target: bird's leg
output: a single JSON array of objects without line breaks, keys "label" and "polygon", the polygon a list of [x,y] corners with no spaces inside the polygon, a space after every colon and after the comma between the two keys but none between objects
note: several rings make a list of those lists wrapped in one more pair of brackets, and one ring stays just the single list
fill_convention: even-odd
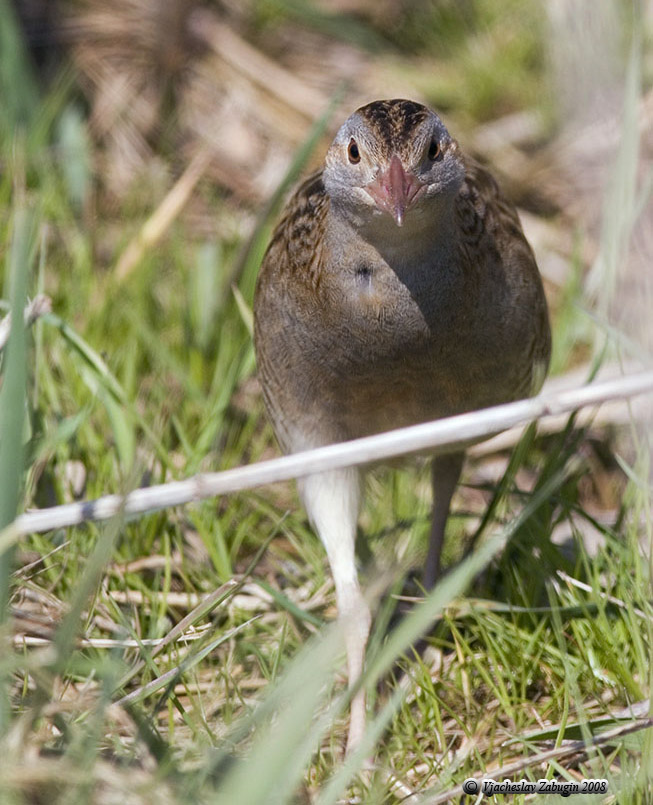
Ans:
[{"label": "bird's leg", "polygon": [[[349,687],[353,686],[360,679],[363,669],[365,650],[371,622],[370,610],[361,592],[356,571],[354,547],[360,500],[360,480],[358,471],[354,469],[344,469],[307,477],[300,483],[300,490],[308,515],[326,550],[335,585],[339,621],[344,631]],[[350,711],[350,722],[346,750],[348,754],[357,747],[364,733],[366,720],[365,692],[361,689],[352,699]]]},{"label": "bird's leg", "polygon": [[429,590],[434,586],[440,575],[441,567],[441,555],[443,546],[446,523],[448,518],[451,500],[460,476],[464,460],[464,452],[435,456],[432,461],[432,468],[433,510],[429,546],[423,578],[424,589]]}]

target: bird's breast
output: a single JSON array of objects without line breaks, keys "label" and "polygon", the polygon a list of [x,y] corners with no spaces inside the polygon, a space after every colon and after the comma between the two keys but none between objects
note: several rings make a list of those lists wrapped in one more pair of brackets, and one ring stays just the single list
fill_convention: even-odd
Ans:
[{"label": "bird's breast", "polygon": [[328,274],[322,287],[323,299],[322,309],[328,320],[325,326],[343,334],[343,346],[367,363],[380,361],[385,362],[397,355],[403,362],[408,354],[421,351],[435,344],[441,345],[451,338],[462,292],[461,280],[454,267],[431,260],[412,263],[406,260],[399,264],[391,265],[377,254],[362,251],[350,261],[339,264],[334,271]]},{"label": "bird's breast", "polygon": [[310,331],[306,344],[310,361],[321,369],[322,393],[329,397],[342,418],[347,434],[360,435],[436,418],[510,399],[515,382],[506,368],[516,364],[511,351],[524,349],[511,335],[510,317],[502,312],[500,284],[479,285],[453,261],[439,258],[417,261],[406,260],[391,265],[379,255],[361,248],[349,261],[334,264],[321,283],[319,303],[307,323]]}]

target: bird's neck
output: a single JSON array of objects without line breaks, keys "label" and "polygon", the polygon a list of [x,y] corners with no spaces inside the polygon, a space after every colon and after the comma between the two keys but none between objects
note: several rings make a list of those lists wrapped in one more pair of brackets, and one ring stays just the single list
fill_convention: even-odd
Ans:
[{"label": "bird's neck", "polygon": [[406,215],[402,226],[398,226],[391,217],[385,214],[357,218],[347,211],[332,208],[329,233],[336,243],[341,238],[347,243],[352,234],[376,250],[387,263],[392,266],[416,264],[427,260],[434,254],[438,254],[443,261],[454,254],[456,248],[455,235],[454,206],[450,203],[433,203],[425,209],[410,210]]}]

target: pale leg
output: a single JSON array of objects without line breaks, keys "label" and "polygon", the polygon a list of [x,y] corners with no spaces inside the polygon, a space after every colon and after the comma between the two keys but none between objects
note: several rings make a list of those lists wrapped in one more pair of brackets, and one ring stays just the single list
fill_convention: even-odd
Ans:
[{"label": "pale leg", "polygon": [[441,568],[441,556],[451,500],[460,476],[464,461],[464,452],[435,456],[432,461],[432,474],[433,508],[429,546],[423,579],[423,583],[426,590],[431,589],[440,576]]},{"label": "pale leg", "polygon": [[[349,685],[353,686],[359,679],[363,670],[365,650],[371,622],[370,610],[361,592],[357,577],[354,548],[360,501],[360,480],[358,471],[350,468],[308,477],[300,483],[300,492],[309,517],[326,550],[334,580],[339,620],[344,631]],[[361,689],[352,700],[347,745],[347,754],[357,747],[364,733],[366,721],[365,692]]]}]

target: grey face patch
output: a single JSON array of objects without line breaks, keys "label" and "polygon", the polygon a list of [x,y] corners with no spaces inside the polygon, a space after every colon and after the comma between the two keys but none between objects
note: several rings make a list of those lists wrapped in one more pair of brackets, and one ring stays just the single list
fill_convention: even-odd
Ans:
[{"label": "grey face patch", "polygon": [[[464,177],[464,166],[457,154],[456,144],[438,115],[423,105],[410,99],[376,100],[360,108],[351,115],[340,128],[328,152],[323,176],[325,189],[335,208],[346,211],[348,221],[358,228],[368,225],[376,226],[385,213],[390,214],[400,227],[407,212],[413,223],[418,222],[417,208],[424,212],[426,200],[449,197],[457,191]],[[352,165],[347,150],[353,139],[362,158]],[[401,178],[400,184],[394,181],[390,169],[396,156],[401,166],[401,177],[395,169],[394,179]],[[429,157],[431,147],[435,143],[438,158]]]}]

